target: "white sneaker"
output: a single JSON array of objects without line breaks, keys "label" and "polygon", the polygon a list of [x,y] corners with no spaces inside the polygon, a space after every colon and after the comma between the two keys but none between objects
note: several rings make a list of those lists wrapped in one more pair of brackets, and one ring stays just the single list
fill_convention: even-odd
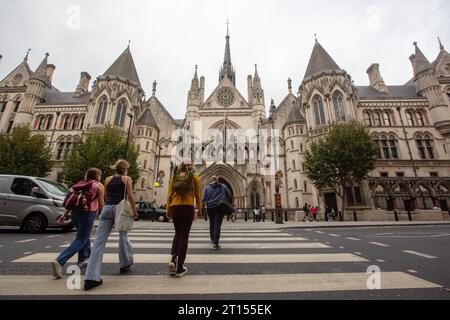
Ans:
[{"label": "white sneaker", "polygon": [[88,264],[89,261],[85,261],[80,263],[79,262],[78,267],[81,269],[86,268]]},{"label": "white sneaker", "polygon": [[51,264],[52,269],[52,273],[55,278],[57,279],[61,279],[62,277],[62,270],[63,266],[60,265],[59,262],[55,261],[54,260]]},{"label": "white sneaker", "polygon": [[183,266],[183,268],[182,269],[177,271],[176,276],[177,277],[182,277],[186,275],[188,271],[187,267]]}]

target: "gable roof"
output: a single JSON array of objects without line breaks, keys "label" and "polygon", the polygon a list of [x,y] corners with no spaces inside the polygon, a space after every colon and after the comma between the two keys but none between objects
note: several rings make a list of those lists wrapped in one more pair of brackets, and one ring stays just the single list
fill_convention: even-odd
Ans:
[{"label": "gable roof", "polygon": [[316,40],[309,62],[304,78],[308,78],[315,74],[325,71],[332,71],[337,70],[341,71],[341,69],[317,40]]},{"label": "gable roof", "polygon": [[20,64],[3,79],[0,82],[0,84],[4,82],[14,74],[18,73],[22,73],[21,72],[22,69],[26,74],[24,75],[24,79],[28,80],[31,76],[33,73],[28,64],[28,63],[27,59],[24,59]]},{"label": "gable roof", "polygon": [[288,117],[286,123],[286,124],[297,123],[306,123],[306,121],[302,114],[300,112],[297,106],[295,105],[294,105],[291,112]]},{"label": "gable roof", "polygon": [[142,125],[158,128],[158,127],[154,118],[152,114],[151,113],[149,108],[146,108],[143,113],[139,118],[137,121],[137,125]]}]

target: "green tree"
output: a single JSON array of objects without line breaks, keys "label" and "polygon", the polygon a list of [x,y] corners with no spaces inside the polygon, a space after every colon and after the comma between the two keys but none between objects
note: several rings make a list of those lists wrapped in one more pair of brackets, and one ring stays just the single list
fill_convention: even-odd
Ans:
[{"label": "green tree", "polygon": [[375,169],[378,153],[378,147],[371,137],[367,128],[358,122],[354,121],[348,124],[334,125],[326,136],[318,140],[312,142],[309,149],[306,153],[305,171],[308,177],[318,189],[323,189],[328,188],[333,189],[342,201],[342,212],[344,217],[346,198],[345,186],[351,185],[355,182],[361,183],[371,171]]},{"label": "green tree", "polygon": [[[107,128],[100,131],[88,133],[83,141],[78,142],[70,154],[65,159],[63,171],[63,176],[64,182],[70,186],[83,178],[87,169],[95,167],[103,171],[102,179],[114,174],[113,170],[110,167],[118,160],[124,158],[126,143],[122,133],[118,130],[113,128]],[[130,164],[128,175],[136,182],[139,177],[139,171],[137,161],[138,153],[136,147],[130,140],[127,157],[125,158]]]},{"label": "green tree", "polygon": [[0,134],[0,174],[22,175],[44,177],[50,173],[52,165],[50,148],[47,145],[45,136],[41,135],[32,135],[31,130],[28,126],[18,126],[12,130],[11,134]]}]

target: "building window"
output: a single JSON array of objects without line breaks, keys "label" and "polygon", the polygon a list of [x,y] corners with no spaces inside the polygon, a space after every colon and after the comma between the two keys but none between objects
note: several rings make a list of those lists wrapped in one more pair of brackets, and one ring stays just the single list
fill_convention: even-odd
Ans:
[{"label": "building window", "polygon": [[416,142],[419,153],[420,158],[423,159],[435,159],[434,144],[433,139],[428,135],[417,135],[416,138]]},{"label": "building window", "polygon": [[146,151],[148,151],[149,150],[150,142],[147,142],[146,145]]},{"label": "building window", "polygon": [[405,177],[404,172],[396,172],[396,176],[399,177],[404,177],[404,175]]},{"label": "building window", "polygon": [[363,204],[363,199],[361,189],[359,186],[354,186],[356,187],[347,187],[345,188],[346,192],[347,202],[348,205],[352,205]]},{"label": "building window", "polygon": [[374,115],[374,125],[379,127],[380,125],[381,127],[381,116],[379,112],[375,112]]},{"label": "building window", "polygon": [[323,105],[323,101],[321,97],[317,95],[313,98],[314,111],[316,122],[317,127],[326,123],[324,110]]},{"label": "building window", "polygon": [[411,111],[407,111],[409,112],[406,112],[407,122],[409,126],[413,126],[415,125],[414,121],[414,117],[412,112]]},{"label": "building window", "polygon": [[82,118],[81,119],[79,129],[83,129],[85,119],[85,115],[84,115],[80,117]]},{"label": "building window", "polygon": [[141,189],[144,189],[145,187],[145,179],[142,179],[141,184]]},{"label": "building window", "polygon": [[79,121],[80,118],[77,116],[76,115],[73,119],[72,124],[72,130],[78,129]]},{"label": "building window", "polygon": [[417,121],[419,126],[425,126],[424,116],[422,112],[417,112],[416,115]]},{"label": "building window", "polygon": [[3,113],[5,111],[7,103],[6,101],[0,101],[0,113]]},{"label": "building window", "polygon": [[366,126],[371,127],[372,127],[372,121],[370,113],[367,111],[365,111],[364,114],[364,121],[366,125]]},{"label": "building window", "polygon": [[300,144],[300,152],[303,152],[303,144]]},{"label": "building window", "polygon": [[293,151],[294,147],[294,143],[291,139],[291,148]]},{"label": "building window", "polygon": [[335,92],[333,95],[333,99],[334,109],[337,121],[346,121],[345,112],[344,102],[342,93],[339,91],[335,91]]},{"label": "building window", "polygon": [[19,99],[18,101],[14,101],[13,107],[13,111],[14,113],[18,112],[21,102]]},{"label": "building window", "polygon": [[70,120],[70,116],[68,115],[64,118],[63,129],[65,130],[69,129]]},{"label": "building window", "polygon": [[143,169],[145,170],[147,167],[147,160],[144,161],[144,165]]},{"label": "building window", "polygon": [[390,116],[389,112],[383,112],[383,118],[385,127],[386,126],[391,126],[392,124],[391,120],[391,116]]},{"label": "building window", "polygon": [[374,137],[374,141],[379,145],[379,151],[378,155],[379,159],[397,159],[399,158],[398,151],[398,144],[397,140],[395,136],[391,135],[388,139],[386,136],[381,136],[380,138],[376,137]]},{"label": "building window", "polygon": [[297,169],[296,168],[296,165],[295,160],[292,160],[293,170]]},{"label": "building window", "polygon": [[106,96],[103,96],[100,101],[98,108],[95,124],[104,124],[105,122],[106,114],[108,105],[108,101]]},{"label": "building window", "polygon": [[437,172],[430,172],[430,177],[439,177],[439,173]]},{"label": "building window", "polygon": [[390,136],[389,139],[389,143],[391,155],[393,159],[398,159],[397,142],[396,138],[394,136]]},{"label": "building window", "polygon": [[298,184],[296,179],[294,179],[294,189],[297,190],[298,188]]},{"label": "building window", "polygon": [[295,200],[295,202],[296,208],[300,208],[299,198],[297,197]]},{"label": "building window", "polygon": [[308,191],[307,186],[307,181],[304,181],[304,192],[307,192]]},{"label": "building window", "polygon": [[8,125],[7,132],[7,133],[11,133],[13,126],[14,122],[12,121],[10,121]]},{"label": "building window", "polygon": [[53,123],[53,117],[52,115],[47,118],[46,126],[46,130],[50,130]]},{"label": "building window", "polygon": [[38,122],[37,130],[42,130],[43,128],[44,120],[45,120],[44,116],[40,116]]},{"label": "building window", "polygon": [[115,118],[114,125],[120,127],[124,127],[126,114],[127,112],[127,103],[125,99],[123,99],[119,101],[117,109]]},{"label": "building window", "polygon": [[389,173],[387,172],[380,172],[380,177],[388,177],[389,175]]},{"label": "building window", "polygon": [[62,159],[64,154],[65,142],[63,141],[59,143],[56,159],[56,160],[60,160]]}]

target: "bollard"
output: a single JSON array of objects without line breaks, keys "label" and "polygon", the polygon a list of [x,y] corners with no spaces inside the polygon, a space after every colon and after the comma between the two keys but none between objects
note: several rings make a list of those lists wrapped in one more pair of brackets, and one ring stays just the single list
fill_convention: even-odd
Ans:
[{"label": "bollard", "polygon": [[246,223],[248,220],[248,211],[245,211],[245,216],[244,219]]},{"label": "bollard", "polygon": [[353,213],[355,223],[356,222],[358,221],[357,216],[357,214],[355,210]]},{"label": "bollard", "polygon": [[394,211],[395,221],[399,221],[399,219],[397,211]]},{"label": "bollard", "polygon": [[326,210],[324,215],[325,217],[325,221],[328,222],[328,213]]},{"label": "bollard", "polygon": [[412,217],[411,212],[409,209],[407,213],[408,213],[408,220],[411,221],[412,221]]},{"label": "bollard", "polygon": [[285,222],[288,222],[288,213],[289,212],[285,211]]},{"label": "bollard", "polygon": [[[274,213],[272,210],[271,219],[273,223],[275,220]],[[450,215],[450,210],[449,213]]]},{"label": "bollard", "polygon": [[343,216],[341,211],[338,212],[339,217],[339,221],[343,221]]}]

